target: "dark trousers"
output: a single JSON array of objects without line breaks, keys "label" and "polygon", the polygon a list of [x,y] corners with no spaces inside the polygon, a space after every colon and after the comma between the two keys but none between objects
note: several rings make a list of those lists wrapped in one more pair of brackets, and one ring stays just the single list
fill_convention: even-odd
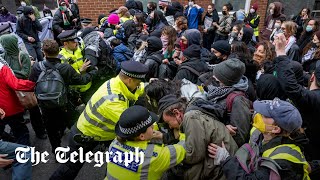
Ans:
[{"label": "dark trousers", "polygon": [[[56,171],[54,172],[50,178],[50,180],[68,180],[75,179],[78,173],[81,169],[84,164],[78,161],[75,163],[68,161],[67,163],[61,164],[60,165]],[[107,147],[110,145],[111,141],[105,142],[99,142],[95,141],[82,144],[75,142],[73,137],[77,134],[81,134],[81,133],[77,128],[75,124],[71,129],[71,131],[69,135],[69,142],[68,146],[70,147],[70,152],[66,155],[68,156],[73,152],[78,150],[81,146],[83,148],[83,152],[86,153],[90,151],[94,151],[92,150],[101,143],[104,143]]]},{"label": "dark trousers", "polygon": [[30,55],[35,59],[33,60],[42,61],[43,59],[43,55],[41,49],[41,43],[39,42],[36,43],[24,42],[27,50]]},{"label": "dark trousers", "polygon": [[208,33],[204,33],[203,36],[203,47],[209,50],[210,52],[211,50],[211,45],[213,44],[215,36],[215,32],[210,33],[212,32]]},{"label": "dark trousers", "polygon": [[10,127],[12,132],[14,137],[15,137],[16,141],[15,143],[25,145],[30,146],[30,140],[29,131],[25,123],[23,116],[24,113],[23,112],[10,116],[6,117],[0,122],[2,127],[4,127],[7,123]]},{"label": "dark trousers", "polygon": [[65,108],[46,109],[40,107],[42,112],[42,115],[47,132],[52,149],[53,154],[56,148],[61,146],[61,139],[63,135],[66,128],[67,114],[67,112]]},{"label": "dark trousers", "polygon": [[29,109],[30,114],[30,118],[33,129],[35,132],[36,136],[40,137],[42,135],[46,133],[45,128],[45,127],[41,114],[40,110],[38,106],[35,107],[31,109]]}]

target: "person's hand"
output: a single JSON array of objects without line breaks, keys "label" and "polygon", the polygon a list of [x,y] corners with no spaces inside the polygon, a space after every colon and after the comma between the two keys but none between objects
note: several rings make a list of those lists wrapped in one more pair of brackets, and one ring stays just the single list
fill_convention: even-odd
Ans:
[{"label": "person's hand", "polygon": [[34,20],[35,22],[36,18],[34,14],[30,14],[29,16],[33,22]]},{"label": "person's hand", "polygon": [[6,154],[0,154],[0,168],[6,167],[7,166],[13,163],[15,161],[12,159],[3,159],[8,155]]},{"label": "person's hand", "polygon": [[218,27],[218,26],[217,22],[213,22],[212,24],[214,27]]},{"label": "person's hand", "polygon": [[78,19],[76,18],[71,21],[75,23],[76,23]]},{"label": "person's hand", "polygon": [[35,42],[35,39],[32,37],[28,37],[28,41],[31,42]]},{"label": "person's hand", "polygon": [[5,114],[4,110],[0,108],[0,119],[4,119],[5,115]]},{"label": "person's hand", "polygon": [[237,134],[236,133],[237,127],[235,127],[231,125],[226,125],[226,127],[231,135],[233,136]]},{"label": "person's hand", "polygon": [[173,129],[175,139],[179,139],[180,135],[180,130],[175,128],[176,129]]},{"label": "person's hand", "polygon": [[167,59],[165,59],[161,62],[164,64],[169,64],[169,60]]},{"label": "person's hand", "polygon": [[199,9],[201,8],[202,7],[197,4],[194,4],[194,6],[198,9]]},{"label": "person's hand", "polygon": [[222,142],[222,147],[219,146],[215,144],[211,143],[208,146],[209,157],[213,158],[214,160],[214,165],[219,165],[224,161],[230,156],[228,151],[226,149],[223,140]]},{"label": "person's hand", "polygon": [[150,78],[149,83],[152,83],[150,82],[155,81],[159,79],[157,78]]},{"label": "person's hand", "polygon": [[154,130],[152,139],[163,139],[163,133],[162,133],[159,131],[155,131]]},{"label": "person's hand", "polygon": [[207,29],[204,29],[203,32],[206,33],[207,33]]},{"label": "person's hand", "polygon": [[31,68],[35,63],[37,61],[32,60],[30,61],[31,63]]},{"label": "person's hand", "polygon": [[306,14],[301,18],[304,20],[308,19],[309,18],[307,14]]},{"label": "person's hand", "polygon": [[281,33],[277,34],[274,38],[274,42],[273,43],[275,47],[275,49],[277,56],[286,55],[285,49],[286,43],[287,45],[286,39],[283,33]]},{"label": "person's hand", "polygon": [[121,25],[116,25],[115,27],[116,29],[120,29],[121,27]]},{"label": "person's hand", "polygon": [[90,66],[91,62],[87,59],[79,70],[81,74],[82,73],[86,72],[86,71],[91,65]]},{"label": "person's hand", "polygon": [[188,5],[185,5],[184,8],[187,9],[188,7]]},{"label": "person's hand", "polygon": [[176,58],[174,58],[175,63],[178,65],[180,65],[182,62],[180,59]]}]

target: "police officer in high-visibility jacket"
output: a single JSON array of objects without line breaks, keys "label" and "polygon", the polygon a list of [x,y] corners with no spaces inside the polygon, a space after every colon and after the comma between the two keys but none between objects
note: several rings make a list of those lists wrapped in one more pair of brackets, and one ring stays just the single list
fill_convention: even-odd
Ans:
[{"label": "police officer in high-visibility jacket", "polygon": [[[80,116],[76,124],[71,129],[69,146],[73,152],[80,147],[84,147],[84,152],[92,151],[97,145],[102,143],[108,146],[116,136],[114,131],[116,123],[117,123],[121,114],[128,108],[133,105],[144,92],[145,85],[141,82],[145,77],[148,71],[148,67],[139,62],[133,61],[126,61],[121,64],[121,70],[118,76],[107,81],[95,92],[87,104],[85,109]],[[81,162],[74,163],[70,162],[61,165],[52,176],[51,179],[74,179],[83,165]]]},{"label": "police officer in high-visibility jacket", "polygon": [[[158,119],[157,115],[148,111],[145,107],[139,106],[132,106],[123,112],[116,126],[115,130],[117,137],[111,144],[109,148],[109,153],[116,154],[117,151],[121,153],[128,152],[132,152],[134,156],[134,161],[126,165],[113,159],[119,159],[112,156],[110,156],[110,163],[107,164],[107,174],[106,179],[110,180],[123,179],[137,180],[144,179],[156,180],[161,178],[162,174],[170,168],[182,162],[185,157],[186,152],[184,146],[184,141],[180,141],[178,144],[165,146],[161,145],[153,144],[149,142],[153,137],[153,123],[159,120]],[[143,161],[140,153],[135,154],[135,148],[139,148],[139,151],[144,151],[144,158]],[[137,155],[138,156],[139,162],[135,161]],[[122,159],[123,163],[126,159]]]},{"label": "police officer in high-visibility jacket", "polygon": [[[58,37],[62,43],[63,47],[59,53],[58,59],[59,57],[61,61],[61,63],[68,63],[80,74],[81,74],[85,73],[90,66],[90,61],[84,59],[83,53],[82,48],[83,50],[83,44],[79,46],[79,39],[78,39],[76,34],[77,30],[68,30],[59,34]],[[76,85],[70,86],[70,89],[72,89],[76,91],[81,93],[84,96],[83,99],[86,103],[88,101],[92,94],[88,95],[84,94],[90,89],[92,82],[87,83],[89,84],[83,85]]]},{"label": "police officer in high-visibility jacket", "polygon": [[211,143],[208,148],[209,156],[215,158],[215,163],[220,164],[227,179],[286,179],[290,180],[294,179],[305,180],[310,180],[309,173],[311,169],[300,148],[308,142],[308,141],[305,135],[301,131],[302,119],[300,113],[293,105],[288,102],[276,98],[273,100],[255,101],[253,105],[255,112],[253,119],[253,126],[260,131],[263,137],[261,141],[256,145],[259,146],[260,152],[252,152],[253,149],[249,150],[251,155],[247,157],[252,158],[257,153],[257,158],[250,159],[252,163],[249,172],[245,168],[248,164],[245,162],[241,161],[239,157],[246,157],[246,154],[243,147],[248,146],[248,144],[243,145],[236,153],[236,156],[231,157],[225,148]]},{"label": "police officer in high-visibility jacket", "polygon": [[257,13],[258,8],[258,4],[256,3],[255,3],[251,6],[250,11],[251,12],[247,15],[246,19],[246,23],[252,28],[253,28],[254,32],[254,36],[256,37],[256,41],[258,42],[259,33],[259,29],[260,17]]}]

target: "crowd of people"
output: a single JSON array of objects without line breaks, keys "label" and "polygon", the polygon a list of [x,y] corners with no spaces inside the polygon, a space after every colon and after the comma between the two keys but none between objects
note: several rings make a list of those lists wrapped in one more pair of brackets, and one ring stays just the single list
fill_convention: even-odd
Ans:
[{"label": "crowd of people", "polygon": [[[58,0],[59,7],[54,14],[47,8],[43,10],[43,17],[52,17],[52,39],[40,40],[39,35],[43,28],[39,21],[41,16],[35,7],[22,1],[15,17],[3,5],[0,9],[0,22],[16,23],[16,31],[12,32],[7,24],[0,25],[0,119],[0,155],[0,167],[13,166],[13,179],[31,179],[31,162],[23,163],[13,161],[16,147],[31,146],[27,123],[31,122],[32,127],[38,139],[49,139],[52,153],[61,145],[61,139],[69,128],[68,145],[73,153],[82,147],[84,152],[92,151],[98,147],[102,151],[134,152],[134,147],[139,147],[145,154],[143,163],[139,165],[133,163],[128,167],[114,160],[107,164],[106,179],[300,179],[320,179],[320,142],[316,139],[320,133],[317,120],[320,108],[320,36],[319,21],[311,17],[309,8],[305,7],[291,19],[284,14],[281,2],[270,2],[265,22],[261,23],[257,4],[252,4],[248,13],[243,10],[233,11],[233,4],[227,3],[217,10],[213,3],[204,8],[197,4],[198,0],[189,0],[186,5],[168,0],[161,0],[157,3],[149,2],[145,13],[141,1],[129,0],[122,6],[98,17],[96,27],[92,19],[82,18],[76,1]],[[83,161],[61,163],[49,179],[75,179],[82,167]],[[7,124],[11,132],[4,130]]]}]

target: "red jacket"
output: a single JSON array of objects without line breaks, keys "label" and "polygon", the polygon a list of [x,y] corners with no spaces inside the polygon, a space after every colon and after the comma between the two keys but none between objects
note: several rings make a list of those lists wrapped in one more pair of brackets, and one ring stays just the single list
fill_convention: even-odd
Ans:
[{"label": "red jacket", "polygon": [[4,110],[6,114],[6,117],[11,116],[24,111],[24,107],[21,105],[19,100],[15,92],[16,90],[25,91],[33,91],[35,84],[34,82],[27,80],[17,79],[10,69],[6,66],[0,63],[0,108]]}]

